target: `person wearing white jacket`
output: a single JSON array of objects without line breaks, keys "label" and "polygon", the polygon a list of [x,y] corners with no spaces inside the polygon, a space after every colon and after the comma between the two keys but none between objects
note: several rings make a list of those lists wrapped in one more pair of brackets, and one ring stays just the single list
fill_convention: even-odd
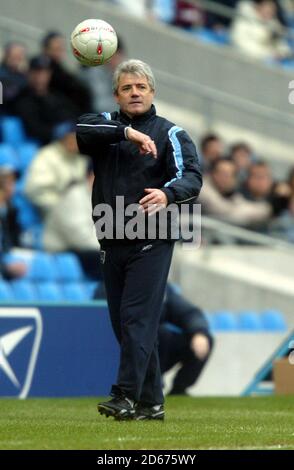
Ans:
[{"label": "person wearing white jacket", "polygon": [[77,252],[88,250],[97,250],[98,245],[91,216],[91,192],[87,177],[87,170],[89,162],[86,156],[82,156],[78,152],[74,130],[76,125],[66,122],[57,126],[55,133],[57,140],[41,149],[32,163],[27,175],[25,191],[27,196],[39,210],[44,222],[44,231],[43,240],[44,248],[49,251],[60,251],[73,250]]},{"label": "person wearing white jacket", "polygon": [[293,54],[286,40],[282,26],[277,17],[277,9],[274,0],[255,0],[251,1],[245,0],[238,3],[237,14],[233,23],[231,31],[231,35],[232,43],[241,51],[245,54],[253,58],[261,60],[277,60],[291,57]]}]

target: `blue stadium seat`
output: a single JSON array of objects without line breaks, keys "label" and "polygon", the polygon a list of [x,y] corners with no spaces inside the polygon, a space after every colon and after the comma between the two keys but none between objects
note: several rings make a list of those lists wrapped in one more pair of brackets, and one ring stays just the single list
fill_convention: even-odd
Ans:
[{"label": "blue stadium seat", "polygon": [[69,301],[80,301],[84,302],[89,300],[89,297],[86,288],[85,288],[83,283],[77,282],[73,282],[69,283],[66,283],[62,284],[62,287],[64,300]]},{"label": "blue stadium seat", "polygon": [[36,281],[53,281],[57,280],[59,275],[54,260],[54,256],[43,252],[39,252],[34,255],[30,263],[28,272],[25,277],[28,279]]},{"label": "blue stadium seat", "polygon": [[19,118],[10,116],[5,116],[2,121],[2,138],[4,143],[10,144],[14,146],[18,146],[24,142],[25,142],[26,138],[22,122]]},{"label": "blue stadium seat", "polygon": [[37,293],[35,287],[31,282],[22,280],[15,280],[10,283],[11,287],[13,291],[15,300],[18,301],[34,301],[34,303],[37,299]]},{"label": "blue stadium seat", "polygon": [[235,316],[232,312],[226,311],[218,311],[211,315],[212,325],[212,329],[216,331],[231,331],[236,330],[237,326],[237,322],[236,315]]},{"label": "blue stadium seat", "polygon": [[6,143],[1,143],[0,146],[0,167],[5,167],[9,168],[14,171],[18,171],[20,168],[19,159],[18,161],[17,155],[12,146]]},{"label": "blue stadium seat", "polygon": [[36,289],[39,301],[62,301],[64,298],[62,291],[60,287],[57,283],[51,282],[38,282],[40,283],[36,283]]},{"label": "blue stadium seat", "polygon": [[78,257],[72,253],[59,253],[54,256],[54,260],[58,274],[58,279],[62,281],[69,281],[67,282],[73,281],[73,282],[82,280],[84,276]]},{"label": "blue stadium seat", "polygon": [[[86,289],[87,293],[87,299],[89,300],[93,299],[95,293],[98,292],[99,292],[99,287],[103,284],[99,281],[95,282],[96,281],[88,281],[84,282],[84,288]],[[104,294],[103,297],[104,299]]]},{"label": "blue stadium seat", "polygon": [[217,31],[211,30],[207,28],[202,28],[200,29],[196,29],[198,30],[192,32],[193,35],[201,41],[207,43],[209,43],[222,46],[229,45],[230,43],[230,37],[228,32],[224,31]]},{"label": "blue stadium seat", "polygon": [[253,311],[242,311],[238,316],[238,328],[242,331],[261,331],[262,329],[262,325],[261,321],[260,314],[257,313]]},{"label": "blue stadium seat", "polygon": [[41,223],[40,217],[38,211],[24,195],[18,191],[13,198],[13,202],[15,206],[18,210],[18,221],[21,226],[24,230],[31,228],[33,225]]},{"label": "blue stadium seat", "polygon": [[0,302],[3,301],[13,301],[14,299],[13,293],[9,284],[7,281],[0,279]]},{"label": "blue stadium seat", "polygon": [[287,330],[287,326],[283,315],[280,311],[276,310],[266,310],[261,313],[261,319],[262,325],[264,330],[269,331],[275,332],[280,331],[282,332]]},{"label": "blue stadium seat", "polygon": [[20,171],[26,171],[29,166],[37,153],[39,148],[37,144],[38,143],[31,142],[27,142],[23,144],[18,148],[18,151]]}]

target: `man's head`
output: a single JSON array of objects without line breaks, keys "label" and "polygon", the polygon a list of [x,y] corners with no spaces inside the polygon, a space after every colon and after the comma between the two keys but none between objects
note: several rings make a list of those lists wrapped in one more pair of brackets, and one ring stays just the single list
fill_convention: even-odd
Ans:
[{"label": "man's head", "polygon": [[220,193],[224,195],[228,195],[234,192],[236,188],[237,182],[237,169],[235,164],[232,160],[221,158],[212,163],[210,176],[215,187]]},{"label": "man's head", "polygon": [[267,198],[271,191],[273,184],[273,180],[271,170],[266,162],[261,161],[253,164],[250,166],[246,184],[247,188],[250,193],[254,198],[259,199]]},{"label": "man's head", "polygon": [[224,146],[222,141],[219,137],[219,136],[213,133],[209,133],[204,136],[201,141],[201,152],[204,159],[207,164],[211,164],[217,159],[222,157],[224,152]]},{"label": "man's head", "polygon": [[28,77],[30,86],[37,94],[42,95],[46,94],[49,90],[49,86],[52,74],[51,69],[51,62],[49,58],[45,56],[38,56],[32,58],[30,62],[29,71]]},{"label": "man's head", "polygon": [[27,61],[26,54],[26,48],[22,43],[12,42],[6,45],[4,49],[3,60],[2,62],[11,70],[17,72],[21,72],[25,69]]},{"label": "man's head", "polygon": [[277,8],[275,3],[274,0],[254,0],[254,4],[257,11],[261,19],[265,21],[269,21],[276,17],[277,12]]},{"label": "man's head", "polygon": [[78,148],[77,144],[75,131],[76,127],[75,123],[71,121],[66,121],[61,123],[60,123],[54,128],[53,135],[53,140],[58,140],[65,148],[69,155],[71,154],[74,155],[78,153]]},{"label": "man's head", "polygon": [[121,110],[131,118],[146,112],[150,109],[153,101],[155,90],[155,82],[153,74],[149,65],[139,60],[132,59],[121,63],[116,69],[113,76],[113,91],[115,99]]},{"label": "man's head", "polygon": [[238,171],[246,171],[250,167],[252,159],[252,151],[248,144],[244,142],[238,142],[231,147],[229,154],[229,158],[233,160],[236,164]]},{"label": "man's head", "polygon": [[65,60],[66,54],[66,49],[65,40],[64,36],[60,33],[56,31],[52,31],[47,33],[45,37],[43,38],[42,43],[42,53],[48,57],[55,62],[60,63]]}]

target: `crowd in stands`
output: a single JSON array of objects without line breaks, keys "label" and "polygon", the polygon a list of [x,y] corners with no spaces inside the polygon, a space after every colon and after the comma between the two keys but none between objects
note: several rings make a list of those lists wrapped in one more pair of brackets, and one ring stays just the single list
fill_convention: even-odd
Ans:
[{"label": "crowd in stands", "polygon": [[[93,280],[99,277],[97,243],[91,217],[90,196],[93,174],[89,157],[79,154],[75,137],[75,123],[78,116],[86,111],[101,112],[114,110],[116,106],[112,98],[111,77],[114,69],[126,56],[125,48],[120,38],[118,51],[104,67],[89,68],[81,66],[76,75],[65,68],[65,38],[58,32],[50,32],[42,39],[40,54],[29,59],[26,47],[20,43],[10,43],[4,48],[0,70],[0,80],[3,86],[3,103],[0,107],[0,270],[5,278],[19,278],[25,275],[28,266],[18,257],[8,256],[15,249],[43,249],[49,252],[73,252],[80,260],[86,274]],[[202,137],[199,147],[204,175],[204,184],[200,199],[203,213],[224,221],[294,242],[294,170],[292,170],[287,181],[276,181],[266,160],[256,155],[249,142],[237,142],[227,149],[221,137],[211,133]]]},{"label": "crowd in stands", "polygon": [[205,1],[190,0],[142,0],[134,2],[130,0],[111,0],[116,4],[134,16],[154,20],[158,20],[183,29],[201,40],[221,45],[231,45],[238,53],[270,64],[275,63],[288,68],[294,67],[294,5],[292,0],[219,0],[205,4]]},{"label": "crowd in stands", "polygon": [[238,142],[226,149],[220,136],[211,133],[204,136],[201,142],[202,167],[204,174],[204,183],[199,199],[202,206],[202,213],[223,221],[273,236],[277,236],[293,243],[294,219],[293,215],[294,185],[294,167],[290,172],[286,181],[276,181],[273,174],[269,163],[256,155],[247,142]]}]

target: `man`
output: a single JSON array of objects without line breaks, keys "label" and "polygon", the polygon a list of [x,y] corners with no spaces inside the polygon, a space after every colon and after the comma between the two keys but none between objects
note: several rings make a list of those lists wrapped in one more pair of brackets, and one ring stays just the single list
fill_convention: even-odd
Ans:
[{"label": "man", "polygon": [[59,31],[49,31],[43,39],[41,44],[42,48],[41,54],[50,59],[50,66],[52,75],[50,83],[50,90],[54,93],[62,94],[79,112],[78,114],[88,112],[91,107],[91,93],[87,85],[80,80],[76,75],[67,70],[65,66],[67,55],[65,38]]},{"label": "man", "polygon": [[168,284],[166,290],[163,306],[159,331],[159,355],[162,374],[166,372],[176,364],[181,364],[173,380],[172,386],[169,394],[174,395],[186,394],[186,389],[191,386],[196,382],[210,355],[213,344],[213,339],[209,329],[209,325],[202,310],[184,298],[174,284]]},{"label": "man", "polygon": [[12,42],[7,44],[4,48],[2,61],[0,67],[0,80],[3,90],[3,103],[0,107],[0,114],[13,114],[14,110],[14,105],[20,92],[24,89],[27,84],[26,71],[26,64],[27,62],[25,45],[17,42]]},{"label": "man", "polygon": [[[117,380],[111,391],[112,400],[98,404],[98,412],[119,419],[163,419],[164,415],[162,384],[157,342],[160,314],[175,240],[156,232],[156,239],[147,239],[146,234],[136,237],[128,236],[127,229],[130,219],[126,212],[130,204],[136,204],[140,210],[143,223],[158,217],[157,212],[173,203],[179,203],[198,197],[202,182],[195,146],[185,132],[165,119],[157,116],[155,108],[152,104],[155,88],[153,73],[148,65],[138,60],[130,60],[120,64],[114,73],[113,82],[114,97],[120,108],[120,112],[83,115],[77,126],[77,140],[81,153],[92,155],[95,177],[92,199],[97,233],[101,247],[101,260],[112,326],[120,346],[120,362]],[[113,215],[105,225],[115,225],[114,229],[101,234],[101,212],[109,212],[105,206],[112,208]],[[120,235],[121,223],[115,224],[123,212],[124,233]],[[118,195],[124,198],[123,210],[117,209]]]},{"label": "man", "polygon": [[31,59],[28,74],[28,87],[24,89],[15,104],[14,108],[15,114],[21,118],[28,136],[41,142],[41,144],[45,145],[52,141],[54,128],[59,123],[68,120],[75,120],[79,113],[72,103],[66,97],[59,93],[50,91],[50,83],[52,74],[51,69],[51,63],[49,58],[44,56],[38,56]]}]

